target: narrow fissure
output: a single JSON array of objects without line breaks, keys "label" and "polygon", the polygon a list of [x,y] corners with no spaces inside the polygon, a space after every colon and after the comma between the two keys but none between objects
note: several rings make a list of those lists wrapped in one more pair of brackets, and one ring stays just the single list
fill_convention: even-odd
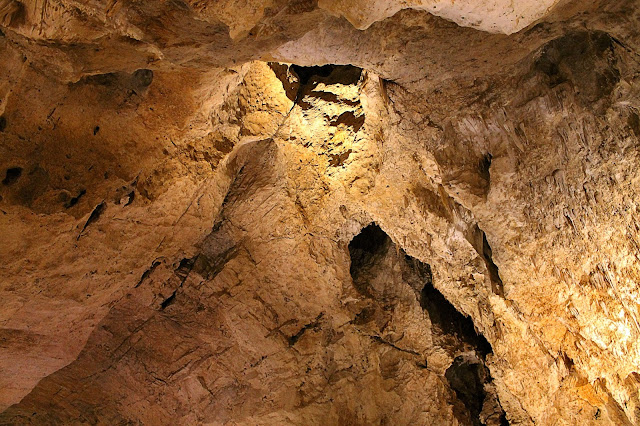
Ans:
[{"label": "narrow fissure", "polygon": [[[351,240],[348,248],[351,260],[350,271],[354,286],[358,293],[368,299],[372,299],[381,306],[385,313],[384,323],[388,323],[393,313],[393,305],[402,301],[393,298],[394,289],[380,288],[379,277],[384,276],[388,285],[399,285],[391,278],[393,271],[380,271],[400,263],[401,274],[400,286],[409,286],[415,293],[416,299],[430,319],[433,344],[445,350],[454,360],[443,377],[458,398],[453,403],[454,414],[461,423],[477,425],[485,424],[498,425],[508,424],[504,411],[500,405],[489,369],[485,365],[486,356],[492,352],[491,345],[476,329],[471,318],[462,314],[434,287],[431,266],[408,255],[394,244],[390,237],[376,224],[370,224]],[[358,314],[354,320],[354,324],[362,325],[374,320],[376,308],[367,308]],[[381,336],[379,340],[386,342]]]},{"label": "narrow fissure", "polygon": [[478,228],[482,235],[482,249],[481,253],[483,257],[490,276],[492,287],[493,293],[498,295],[504,298],[504,285],[501,278],[499,274],[499,270],[497,266],[493,260],[493,253],[491,247],[488,242],[486,235],[483,231]]},{"label": "narrow fissure", "polygon": [[290,68],[298,77],[301,87],[316,81],[325,79],[330,81],[333,84],[338,83],[346,85],[352,85],[357,84],[361,77],[362,69],[351,65],[334,65],[312,66],[307,67],[293,64]]}]

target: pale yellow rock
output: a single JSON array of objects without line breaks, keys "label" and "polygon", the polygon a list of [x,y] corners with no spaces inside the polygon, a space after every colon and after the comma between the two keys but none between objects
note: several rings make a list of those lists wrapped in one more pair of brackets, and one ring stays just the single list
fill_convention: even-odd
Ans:
[{"label": "pale yellow rock", "polygon": [[358,29],[365,29],[374,23],[389,17],[404,9],[412,9],[423,10],[435,15],[452,21],[461,26],[476,28],[485,31],[497,33],[512,34],[530,25],[543,17],[553,9],[561,0],[555,0],[533,1],[529,0],[399,0],[390,1],[386,0],[366,1],[340,0],[319,0],[320,7],[338,15],[343,16]]},{"label": "pale yellow rock", "polygon": [[[590,2],[357,1],[85,2],[62,0],[58,2],[0,1],[0,360],[0,418],[2,423],[293,424],[498,424],[505,418],[513,424],[640,424],[640,224],[638,206],[640,115],[639,49],[640,9],[636,0]],[[370,238],[363,249],[355,243],[362,234]],[[297,67],[327,64],[333,67],[308,69]]]}]

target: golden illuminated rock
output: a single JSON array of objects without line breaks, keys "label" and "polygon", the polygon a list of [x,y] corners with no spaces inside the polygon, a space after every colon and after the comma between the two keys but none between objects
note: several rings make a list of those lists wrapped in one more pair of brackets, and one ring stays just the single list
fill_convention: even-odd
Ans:
[{"label": "golden illuminated rock", "polygon": [[640,144],[640,9],[636,0],[591,2],[253,1],[59,2],[0,1],[0,395],[0,424],[469,424],[640,425],[640,221],[638,213]]}]

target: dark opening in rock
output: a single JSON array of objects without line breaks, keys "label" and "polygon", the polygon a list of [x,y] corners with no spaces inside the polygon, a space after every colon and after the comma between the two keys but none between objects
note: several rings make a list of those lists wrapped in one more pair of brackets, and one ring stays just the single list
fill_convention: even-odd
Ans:
[{"label": "dark opening in rock", "polygon": [[635,135],[636,137],[640,138],[640,116],[637,114],[632,112],[629,116],[627,122],[632,131]]},{"label": "dark opening in rock", "polygon": [[136,86],[141,89],[150,86],[154,78],[154,74],[152,70],[148,69],[138,69],[133,74],[133,79]]},{"label": "dark opening in rock", "polygon": [[482,157],[479,162],[479,168],[480,174],[485,181],[490,182],[490,168],[492,160],[492,154],[488,153]]},{"label": "dark opening in rock", "polygon": [[489,371],[484,364],[459,355],[445,373],[445,377],[458,398],[464,405],[468,413],[456,412],[455,406],[454,413],[464,424],[468,414],[472,425],[510,425],[503,410],[499,404]]},{"label": "dark opening in rock", "polygon": [[[455,415],[462,424],[486,424],[497,425],[506,424],[505,412],[500,405],[490,373],[484,363],[487,355],[492,352],[491,345],[476,329],[471,318],[462,314],[434,286],[431,266],[408,255],[394,244],[390,237],[377,225],[371,224],[363,229],[349,244],[351,263],[350,272],[355,288],[372,302],[357,314],[352,323],[361,326],[373,323],[384,328],[393,318],[395,304],[408,302],[399,286],[410,286],[430,320],[429,332],[434,345],[449,354],[455,360],[444,376],[457,397],[453,402]],[[421,354],[394,344],[375,334],[376,340],[405,353]],[[415,364],[419,368],[428,368],[426,361],[421,360]]]},{"label": "dark opening in rock", "polygon": [[83,189],[78,193],[78,195],[69,199],[69,201],[64,204],[65,209],[66,208],[69,208],[74,206],[77,204],[81,197],[85,195],[87,190]]},{"label": "dark opening in rock", "polygon": [[6,172],[5,178],[3,179],[2,184],[5,185],[10,185],[14,183],[19,179],[22,174],[22,168],[18,167],[13,167],[15,168],[9,168]]},{"label": "dark opening in rock", "polygon": [[[358,280],[358,275],[364,266],[372,263],[374,257],[383,255],[387,247],[391,240],[384,231],[375,224],[371,224],[366,227],[356,236],[352,240],[349,245],[349,250],[351,261],[350,273],[354,281],[354,285]],[[359,288],[357,284],[356,285],[357,290],[364,290]]]},{"label": "dark opening in rock", "polygon": [[[491,346],[484,337],[476,332],[473,322],[470,318],[463,315],[435,288],[429,279],[422,288],[420,302],[422,307],[428,314],[433,326],[437,328],[442,334],[453,337],[461,343],[475,348],[477,353],[483,358],[488,354],[492,352]],[[429,267],[429,277],[431,276]]]},{"label": "dark opening in rock", "polygon": [[485,397],[485,392],[483,388],[483,384],[486,379],[485,367],[478,363],[472,363],[464,360],[463,356],[458,356],[447,370],[445,376],[458,398],[462,401],[469,412],[472,421],[475,426],[481,424],[479,419]]},{"label": "dark opening in rock", "polygon": [[4,116],[0,116],[0,132],[4,132],[4,129],[5,131],[7,125],[7,121],[5,117]]},{"label": "dark opening in rock", "polygon": [[333,65],[313,66],[307,67],[296,65],[292,65],[291,68],[299,78],[301,86],[307,85],[308,83],[324,79],[330,80],[331,83],[339,83],[347,85],[353,85],[358,83],[361,77],[362,69],[360,68],[349,65]]},{"label": "dark opening in rock", "polygon": [[504,285],[499,274],[499,270],[497,266],[493,260],[493,253],[491,248],[486,237],[486,234],[481,230],[482,234],[483,243],[482,248],[482,255],[490,275],[491,282],[492,288],[493,293],[498,295],[504,298]]}]

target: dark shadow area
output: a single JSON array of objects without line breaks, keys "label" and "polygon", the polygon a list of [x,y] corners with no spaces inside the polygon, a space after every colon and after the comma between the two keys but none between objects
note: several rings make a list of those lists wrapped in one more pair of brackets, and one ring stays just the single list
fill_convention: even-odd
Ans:
[{"label": "dark shadow area", "polygon": [[82,197],[86,194],[86,190],[85,189],[81,189],[78,194],[77,196],[71,198],[63,204],[65,208],[70,208],[76,205]]},{"label": "dark shadow area", "polygon": [[492,288],[492,292],[497,295],[504,297],[504,285],[499,274],[499,270],[497,266],[494,262],[492,257],[493,255],[492,250],[487,240],[485,233],[478,228],[482,235],[482,251],[481,253],[485,261],[486,266],[489,272]]},{"label": "dark shadow area", "polygon": [[291,65],[291,70],[298,76],[301,86],[320,81],[324,81],[329,84],[337,84],[354,85],[358,83],[361,77],[362,69],[351,65],[333,65],[313,66],[307,67],[296,65]]},{"label": "dark shadow area", "polygon": [[360,115],[356,116],[353,111],[348,111],[343,113],[329,124],[332,126],[338,126],[342,124],[352,128],[354,132],[358,132],[364,124],[365,120],[365,115]]},{"label": "dark shadow area", "polygon": [[[475,426],[486,424],[505,426],[509,425],[504,412],[499,405],[495,395],[489,395],[486,390],[485,386],[492,381],[489,371],[482,363],[468,360],[459,355],[445,373],[445,377],[458,398],[465,406],[471,419],[471,423]],[[457,413],[457,417],[464,419],[466,413]]]},{"label": "dark shadow area", "polygon": [[16,182],[21,177],[22,173],[22,168],[18,167],[13,167],[15,168],[9,168],[6,172],[5,177],[2,182],[3,185],[10,185]]},{"label": "dark shadow area", "polygon": [[370,295],[364,286],[358,285],[360,272],[368,265],[373,263],[375,258],[384,255],[389,244],[391,244],[391,240],[384,231],[383,231],[375,224],[371,224],[366,227],[356,236],[353,239],[349,245],[349,251],[351,259],[350,273],[357,290],[363,294]]},{"label": "dark shadow area", "polygon": [[[479,356],[484,359],[488,353],[492,353],[492,348],[488,341],[480,334],[476,332],[472,319],[463,315],[433,286],[432,281],[426,281],[424,286],[421,292],[420,303],[422,307],[428,314],[433,326],[437,328],[444,335],[453,337],[460,342],[466,344],[475,348]],[[429,267],[429,276],[431,271]]]},{"label": "dark shadow area", "polygon": [[[487,355],[492,353],[492,347],[485,337],[478,333],[471,318],[462,314],[434,286],[431,266],[408,255],[394,244],[390,237],[377,224],[370,224],[354,237],[348,247],[351,260],[350,273],[355,289],[371,302],[357,314],[352,323],[362,327],[368,324],[386,324],[392,319],[395,303],[405,303],[393,296],[402,294],[396,286],[408,286],[413,289],[420,304],[431,323],[430,331],[434,346],[441,348],[455,360],[444,376],[457,397],[453,402],[455,415],[462,424],[482,425],[508,425],[504,411],[500,405],[490,372],[484,363]],[[377,335],[381,342],[408,353],[419,354],[392,344]],[[426,362],[415,364],[419,368],[428,368]],[[380,279],[389,284],[381,290]],[[398,280],[395,274],[402,274]],[[490,247],[487,256],[490,260]]]},{"label": "dark shadow area", "polygon": [[154,78],[154,72],[149,69],[138,69],[132,73],[120,72],[108,73],[91,75],[83,77],[76,83],[71,84],[74,86],[84,85],[86,84],[91,85],[108,87],[114,89],[127,90],[136,92],[142,92],[150,86]]},{"label": "dark shadow area", "polygon": [[474,425],[481,425],[479,418],[485,396],[483,384],[486,379],[485,367],[478,363],[471,363],[464,360],[460,355],[447,370],[445,376],[451,387],[455,392],[457,396],[463,403],[469,412]]},{"label": "dark shadow area", "polygon": [[327,77],[333,72],[334,67],[333,65],[315,66],[306,67],[297,65],[292,65],[291,68],[295,73],[298,77],[301,85],[307,85],[313,77],[318,77],[322,78]]},{"label": "dark shadow area", "polygon": [[601,99],[610,96],[620,79],[620,72],[617,66],[617,59],[614,48],[615,40],[607,33],[600,31],[580,31],[570,33],[549,42],[541,50],[539,56],[534,65],[534,70],[542,73],[551,88],[567,82],[571,84],[576,92],[578,98],[584,105],[588,105]]},{"label": "dark shadow area", "polygon": [[489,153],[485,154],[480,160],[478,165],[479,169],[480,177],[487,182],[487,191],[488,193],[488,188],[490,184],[490,168],[492,160],[492,155]]}]

